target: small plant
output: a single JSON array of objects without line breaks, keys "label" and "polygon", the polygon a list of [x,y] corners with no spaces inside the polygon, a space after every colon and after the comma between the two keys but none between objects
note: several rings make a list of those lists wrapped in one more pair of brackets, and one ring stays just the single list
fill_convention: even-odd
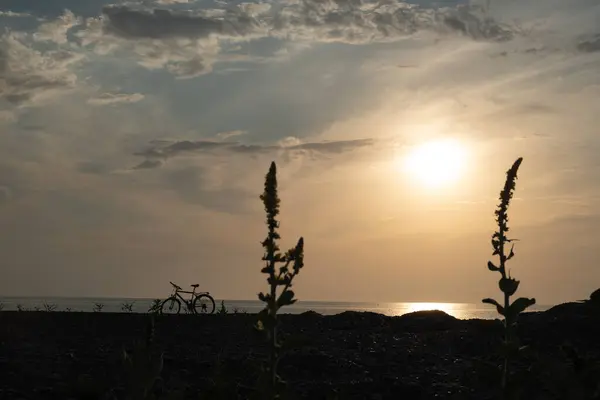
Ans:
[{"label": "small plant", "polygon": [[38,312],[41,311],[40,307],[38,306],[34,306],[34,311]]},{"label": "small plant", "polygon": [[0,303],[0,311],[3,311],[5,306],[4,305],[1,301]]},{"label": "small plant", "polygon": [[121,306],[121,310],[124,312],[131,313],[133,312],[133,307],[135,302],[124,302]]},{"label": "small plant", "polygon": [[65,310],[67,312],[71,312],[72,310],[72,308],[70,307],[66,307]]},{"label": "small plant", "polygon": [[154,299],[152,302],[152,303],[148,310],[149,313],[156,314],[160,313],[161,311],[162,300],[160,299]]},{"label": "small plant", "polygon": [[[262,243],[265,252],[262,258],[266,265],[260,271],[267,275],[267,282],[270,288],[269,293],[259,293],[258,298],[265,303],[265,308],[259,312],[256,328],[260,331],[265,332],[269,345],[269,358],[266,369],[265,392],[266,398],[279,398],[279,387],[284,383],[277,374],[277,367],[280,357],[281,344],[277,337],[277,313],[280,308],[295,303],[294,293],[291,289],[293,280],[303,267],[304,253],[304,242],[302,236],[298,241],[297,245],[282,255],[277,242],[280,236],[277,231],[279,224],[277,217],[279,210],[280,200],[278,196],[276,170],[276,164],[272,162],[265,179],[264,192],[260,197],[263,202],[266,213],[266,223],[268,227],[268,233],[266,238]],[[279,286],[284,287],[278,295],[277,291]],[[283,265],[277,267],[278,263]]]},{"label": "small plant", "polygon": [[102,312],[105,306],[103,303],[94,303],[93,310],[95,312]]},{"label": "small plant", "polygon": [[518,169],[522,162],[522,158],[518,158],[507,172],[507,178],[503,189],[500,194],[500,204],[495,212],[498,229],[492,236],[493,255],[499,257],[498,266],[490,260],[487,265],[489,270],[500,273],[499,287],[504,296],[503,305],[491,298],[482,299],[483,303],[495,305],[498,313],[504,317],[504,341],[503,345],[504,363],[502,373],[502,388],[506,397],[507,393],[509,373],[510,356],[522,349],[519,345],[515,330],[518,315],[531,306],[535,304],[535,299],[521,297],[511,303],[510,299],[516,292],[520,282],[512,277],[505,264],[515,256],[513,243],[507,255],[507,245],[516,240],[507,238],[508,228],[508,208],[515,189]]},{"label": "small plant", "polygon": [[132,352],[123,351],[123,361],[125,366],[127,377],[127,386],[128,398],[134,400],[149,400],[155,398],[152,392],[155,382],[160,376],[163,366],[163,353],[157,355],[153,348],[155,331],[154,326],[154,319],[152,315],[147,326],[145,340],[135,342]]},{"label": "small plant", "polygon": [[220,306],[218,310],[217,309],[217,314],[228,314],[229,312],[225,304],[223,299],[220,304]]},{"label": "small plant", "polygon": [[48,312],[52,312],[56,310],[58,305],[50,303],[45,303],[44,301],[43,306],[44,310]]},{"label": "small plant", "polygon": [[25,309],[22,304],[18,304],[16,305],[17,311],[21,312],[26,310]]}]

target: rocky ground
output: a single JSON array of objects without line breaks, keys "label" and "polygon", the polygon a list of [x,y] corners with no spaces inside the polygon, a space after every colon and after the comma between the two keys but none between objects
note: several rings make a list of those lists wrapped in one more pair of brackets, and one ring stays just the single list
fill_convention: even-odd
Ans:
[{"label": "rocky ground", "polygon": [[[329,399],[496,399],[500,373],[499,343],[502,333],[500,320],[458,320],[441,312],[420,312],[393,318],[371,313],[347,312],[330,317],[309,312],[301,315],[285,315],[281,317],[281,328],[289,346],[280,364],[280,374],[286,380],[290,398]],[[150,316],[137,314],[38,312],[0,312],[0,399],[125,399],[123,389],[131,380],[123,360],[123,349],[130,349],[137,340],[144,340]],[[153,357],[141,365],[151,368],[159,353],[163,353],[163,368],[153,390],[159,399],[194,398],[250,398],[265,352],[264,338],[253,330],[255,315],[229,314],[225,315],[195,316],[188,315],[156,317]],[[530,346],[516,359],[516,375],[513,379],[521,389],[521,399],[593,399],[592,386],[600,382],[600,351],[600,311],[592,305],[569,303],[542,313],[527,313],[520,318],[519,333],[523,343]],[[569,353],[571,348],[578,352],[581,360]]]}]

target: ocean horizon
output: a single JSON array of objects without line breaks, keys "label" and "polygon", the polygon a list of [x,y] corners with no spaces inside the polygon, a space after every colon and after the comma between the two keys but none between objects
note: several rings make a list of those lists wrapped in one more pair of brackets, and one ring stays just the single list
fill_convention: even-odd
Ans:
[{"label": "ocean horizon", "polygon": [[[494,307],[475,303],[423,302],[354,302],[332,301],[300,301],[282,310],[282,314],[298,314],[308,311],[314,311],[323,315],[333,315],[347,311],[372,312],[390,316],[398,316],[412,312],[428,310],[440,310],[459,319],[496,319],[498,315]],[[55,307],[54,311],[92,312],[97,303],[104,305],[101,312],[124,312],[123,305],[128,303],[132,305],[132,313],[147,313],[154,299],[148,298],[57,297],[20,297],[0,296],[0,303],[3,311],[12,311],[20,309],[30,311],[44,311],[47,304]],[[223,301],[229,313],[237,312],[256,313],[263,308],[264,304],[257,300],[231,300],[215,298],[216,307],[217,311]],[[528,311],[545,311],[553,305],[535,305]]]}]

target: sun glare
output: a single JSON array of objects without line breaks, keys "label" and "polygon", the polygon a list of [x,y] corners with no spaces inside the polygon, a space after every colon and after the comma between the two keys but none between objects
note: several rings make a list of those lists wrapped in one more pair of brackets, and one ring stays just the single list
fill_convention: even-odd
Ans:
[{"label": "sun glare", "polygon": [[406,312],[408,313],[420,311],[428,311],[437,310],[445,312],[451,315],[456,311],[458,305],[451,303],[436,303],[426,302],[424,303],[410,303]]},{"label": "sun glare", "polygon": [[460,179],[464,169],[465,164],[466,152],[465,147],[459,142],[455,140],[439,140],[425,143],[416,147],[403,159],[402,168],[407,175],[422,185],[429,188],[437,188],[454,183]]}]

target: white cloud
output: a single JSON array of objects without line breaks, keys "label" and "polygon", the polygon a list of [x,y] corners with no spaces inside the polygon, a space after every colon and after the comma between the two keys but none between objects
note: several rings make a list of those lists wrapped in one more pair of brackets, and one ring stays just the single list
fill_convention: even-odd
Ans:
[{"label": "white cloud", "polygon": [[213,38],[199,39],[179,38],[173,37],[158,39],[147,37],[142,37],[132,40],[115,35],[106,34],[105,30],[106,24],[106,17],[101,18],[91,18],[86,21],[86,29],[75,34],[82,39],[82,46],[91,46],[99,55],[115,54],[120,56],[131,57],[140,65],[148,69],[160,69],[164,68],[180,78],[190,78],[211,72],[213,63],[220,50],[219,41]]},{"label": "white cloud", "polygon": [[295,137],[286,137],[278,141],[278,145],[279,145],[284,148],[289,147],[297,146],[301,144],[301,140]]},{"label": "white cloud", "polygon": [[28,13],[23,13],[10,11],[4,11],[0,10],[0,17],[10,17],[25,18],[32,17],[32,14]]},{"label": "white cloud", "polygon": [[144,99],[144,95],[137,93],[130,94],[118,93],[102,93],[95,97],[88,99],[87,102],[88,104],[97,105],[109,105],[121,103],[135,103],[140,101]]},{"label": "white cloud", "polygon": [[6,33],[0,37],[0,98],[14,105],[28,105],[39,104],[45,100],[72,91],[75,87],[77,80],[77,76],[72,70],[72,66],[83,60],[84,56],[80,53],[66,50],[49,50],[42,52],[27,46],[26,36],[15,33]]},{"label": "white cloud", "polygon": [[174,4],[187,4],[196,0],[157,0],[157,4],[165,5]]},{"label": "white cloud", "polygon": [[76,16],[71,11],[67,10],[62,16],[53,21],[43,23],[38,27],[37,32],[33,33],[33,38],[37,41],[51,41],[60,44],[66,44],[68,41],[67,34],[70,29],[82,23],[82,19]]},{"label": "white cloud", "polygon": [[287,2],[276,8],[267,3],[245,3],[225,9],[214,9],[180,12],[158,9],[152,11],[122,6],[105,7],[101,17],[86,20],[86,29],[77,33],[84,46],[92,46],[98,54],[116,53],[134,55],[140,65],[150,69],[164,68],[180,78],[188,78],[211,72],[214,61],[227,59],[220,55],[222,41],[233,43],[271,37],[297,41],[358,43],[389,42],[405,38],[421,31],[429,31],[444,35],[461,35],[477,40],[503,41],[512,39],[519,32],[514,26],[497,22],[483,14],[477,7],[460,6],[435,10],[401,2],[393,3],[356,2],[344,4],[331,1],[308,1],[302,2]]},{"label": "white cloud", "polygon": [[247,134],[247,131],[239,130],[233,130],[231,131],[218,132],[216,136],[220,139],[226,139],[243,135]]}]

